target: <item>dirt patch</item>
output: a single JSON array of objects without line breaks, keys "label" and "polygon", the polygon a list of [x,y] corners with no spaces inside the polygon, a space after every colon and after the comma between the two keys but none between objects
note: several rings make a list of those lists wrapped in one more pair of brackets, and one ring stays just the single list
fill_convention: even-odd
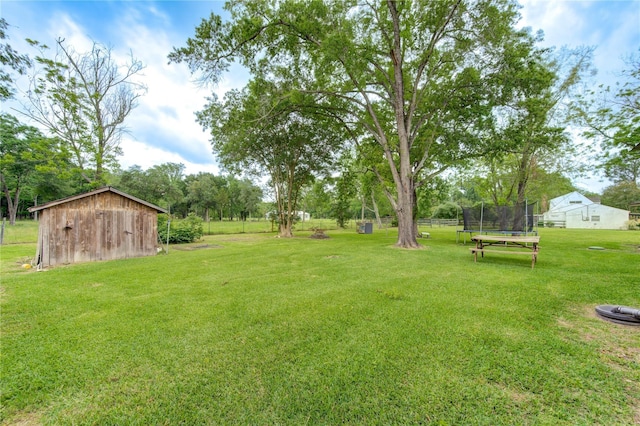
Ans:
[{"label": "dirt patch", "polygon": [[640,245],[630,244],[626,244],[622,246],[624,250],[630,252],[640,254]]},{"label": "dirt patch", "polygon": [[329,239],[330,237],[328,235],[324,234],[313,234],[308,238],[315,239]]},{"label": "dirt patch", "polygon": [[23,426],[32,426],[41,425],[42,423],[41,415],[37,413],[19,413],[11,419],[3,422],[2,421],[2,425]]},{"label": "dirt patch", "polygon": [[309,238],[314,239],[326,239],[330,238],[329,236],[325,234],[325,230],[324,229],[316,228],[311,228],[311,229],[313,232],[310,236]]}]

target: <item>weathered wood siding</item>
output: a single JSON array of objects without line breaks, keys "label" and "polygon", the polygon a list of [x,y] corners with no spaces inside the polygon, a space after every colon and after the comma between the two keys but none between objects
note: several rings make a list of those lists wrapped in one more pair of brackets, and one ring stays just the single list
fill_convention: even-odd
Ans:
[{"label": "weathered wood siding", "polygon": [[40,218],[38,248],[40,262],[43,267],[80,262],[119,259],[155,255],[157,244],[157,211],[135,201],[111,192],[104,192],[41,210]]}]

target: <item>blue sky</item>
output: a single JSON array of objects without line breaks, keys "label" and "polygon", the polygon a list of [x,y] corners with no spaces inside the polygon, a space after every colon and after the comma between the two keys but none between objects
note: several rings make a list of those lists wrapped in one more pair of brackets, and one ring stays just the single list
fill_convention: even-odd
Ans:
[{"label": "blue sky", "polygon": [[[212,90],[221,97],[231,88],[243,86],[248,75],[240,69],[234,69],[217,88],[203,88],[194,83],[185,65],[167,64],[167,56],[173,48],[183,46],[198,24],[212,12],[222,13],[223,1],[58,1],[0,0],[0,14],[10,25],[8,32],[10,45],[22,53],[35,54],[23,41],[27,37],[52,46],[57,38],[62,37],[78,51],[89,48],[94,41],[109,45],[118,56],[124,57],[130,53],[147,65],[143,73],[148,92],[140,101],[139,107],[133,111],[127,123],[130,133],[122,142],[124,154],[119,160],[123,169],[135,164],[145,169],[154,165],[169,162],[184,163],[188,174],[203,171],[218,173],[207,135],[195,121],[194,113],[201,109]],[[584,45],[597,46],[594,64],[598,71],[597,80],[609,84],[617,80],[617,74],[625,67],[621,57],[638,51],[640,47],[640,0],[581,1],[577,0],[523,0],[521,25],[545,31],[544,45],[574,47]],[[591,180],[589,189],[606,185]]]}]

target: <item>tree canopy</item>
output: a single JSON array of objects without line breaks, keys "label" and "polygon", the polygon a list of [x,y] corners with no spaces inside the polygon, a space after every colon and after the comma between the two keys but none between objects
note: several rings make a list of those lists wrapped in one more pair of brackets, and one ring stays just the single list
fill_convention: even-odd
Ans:
[{"label": "tree canopy", "polygon": [[317,115],[308,109],[298,108],[282,95],[282,88],[266,81],[256,80],[243,90],[227,92],[224,102],[218,102],[215,98],[211,99],[205,110],[198,113],[198,119],[204,127],[210,129],[212,146],[223,166],[233,171],[256,175],[266,173],[270,179],[276,202],[281,236],[292,237],[292,225],[297,209],[297,205],[302,188],[313,181],[315,175],[324,172],[336,157],[335,152],[343,142],[344,136],[340,133],[341,128],[321,115]]},{"label": "tree canopy", "polygon": [[37,128],[20,123],[17,118],[8,114],[0,113],[0,187],[6,199],[10,224],[15,224],[18,209],[22,193],[26,188],[39,186],[37,175],[42,174],[50,175],[56,173],[57,169],[65,169],[67,157],[65,150],[60,148],[60,140],[45,137]]},{"label": "tree canopy", "polygon": [[339,121],[356,136],[368,135],[374,139],[389,168],[395,187],[389,195],[399,223],[398,247],[418,247],[414,225],[415,189],[426,176],[435,176],[450,165],[488,150],[491,139],[486,137],[486,130],[493,120],[493,108],[500,99],[505,82],[500,76],[509,65],[504,59],[509,52],[513,55],[528,54],[527,50],[512,47],[533,42],[528,32],[513,29],[518,16],[516,3],[508,0],[482,1],[445,0],[436,2],[328,2],[320,0],[305,2],[288,1],[268,3],[258,0],[226,3],[231,19],[225,23],[220,16],[212,15],[198,26],[194,37],[187,40],[185,47],[175,49],[169,56],[172,61],[185,63],[206,82],[217,83],[233,61],[241,62],[255,76],[281,81],[283,87],[288,87],[291,99],[298,100],[299,94],[312,95],[314,106],[320,112]]},{"label": "tree canopy", "polygon": [[[20,54],[7,43],[2,43],[0,46],[0,64],[3,66],[0,69],[0,101],[5,101],[10,98],[15,94],[14,79],[10,71],[11,70],[20,74],[25,74],[28,68],[31,64],[31,60],[25,55]],[[9,25],[4,18],[0,18],[0,40],[4,40],[8,39],[7,32]]]},{"label": "tree canopy", "polygon": [[56,43],[56,49],[52,57],[47,57],[48,46],[30,40],[31,44],[41,48],[41,55],[34,59],[41,66],[32,77],[25,114],[68,145],[76,167],[89,187],[105,185],[105,170],[116,164],[115,158],[121,154],[120,141],[126,129],[124,125],[126,118],[137,104],[137,100],[144,92],[145,86],[133,79],[143,68],[142,63],[132,57],[129,63],[119,64],[108,47],[95,43],[89,52],[79,53],[59,38]]},{"label": "tree canopy", "polygon": [[576,115],[586,129],[583,134],[587,139],[601,143],[600,165],[606,176],[617,182],[631,181],[636,184],[639,177],[638,170],[640,159],[640,50],[626,59],[627,68],[622,72],[620,81],[614,87],[601,85],[587,93],[576,101],[575,106]]}]

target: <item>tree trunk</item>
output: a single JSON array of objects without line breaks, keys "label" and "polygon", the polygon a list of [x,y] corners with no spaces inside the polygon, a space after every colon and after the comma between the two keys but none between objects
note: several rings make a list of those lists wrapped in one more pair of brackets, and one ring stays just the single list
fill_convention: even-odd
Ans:
[{"label": "tree trunk", "polygon": [[99,186],[103,185],[103,176],[104,172],[103,167],[103,155],[102,143],[99,143],[99,148],[95,159],[96,167],[93,184]]},{"label": "tree trunk", "polygon": [[4,192],[8,207],[9,225],[15,225],[16,221],[17,213],[20,197],[21,188],[18,183],[16,190],[14,197],[16,198],[12,200],[10,192],[8,188],[4,179],[4,177],[0,172],[0,182],[2,185],[3,192]]},{"label": "tree trunk", "polygon": [[291,201],[292,189],[291,191],[292,178],[293,174],[289,171],[285,184],[284,179],[277,179],[283,175],[275,173],[272,173],[272,178],[276,200],[276,205],[278,221],[279,222],[278,227],[279,237],[284,238],[293,238],[292,227],[292,214],[293,206]]},{"label": "tree trunk", "polygon": [[532,166],[533,155],[530,155],[526,148],[520,163],[519,168],[517,187],[517,197],[514,208],[514,218],[513,231],[527,231],[526,222],[526,192],[529,176]]},{"label": "tree trunk", "polygon": [[413,194],[413,222],[414,234],[416,237],[419,235],[418,222],[418,212],[417,197],[417,193],[414,185]]},{"label": "tree trunk", "polygon": [[376,221],[378,225],[378,229],[382,229],[382,222],[379,214],[379,210],[376,202],[373,190],[371,192],[371,197],[373,209],[375,215]]},{"label": "tree trunk", "polygon": [[404,184],[398,192],[398,202],[395,210],[398,221],[398,238],[396,246],[403,248],[418,248],[422,247],[417,242],[417,236],[414,218],[414,199],[413,180],[407,176],[403,176]]},{"label": "tree trunk", "polygon": [[[417,242],[417,234],[414,222],[414,209],[415,179],[411,161],[410,120],[407,120],[407,114],[405,110],[405,91],[403,65],[404,61],[398,10],[395,2],[388,0],[387,4],[392,18],[393,28],[393,44],[390,53],[390,58],[393,65],[393,73],[392,88],[398,140],[398,165],[393,177],[396,184],[398,201],[395,207],[398,223],[398,238],[396,246],[403,248],[419,248],[420,246]],[[395,165],[394,156],[389,151],[386,155],[393,172]]]},{"label": "tree trunk", "polygon": [[279,232],[279,236],[282,238],[292,238],[293,236],[291,227],[290,223],[281,223],[280,226]]}]

